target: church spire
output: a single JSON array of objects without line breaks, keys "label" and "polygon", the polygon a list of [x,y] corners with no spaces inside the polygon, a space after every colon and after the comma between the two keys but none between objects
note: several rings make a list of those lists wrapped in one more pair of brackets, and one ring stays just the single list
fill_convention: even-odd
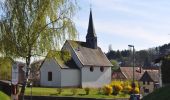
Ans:
[{"label": "church spire", "polygon": [[95,36],[96,36],[95,29],[93,24],[93,20],[91,8],[90,10],[89,23],[88,28],[87,37],[88,35]]},{"label": "church spire", "polygon": [[90,11],[89,22],[88,29],[86,37],[86,41],[89,47],[95,49],[97,48],[97,37],[95,31],[95,29],[93,23],[92,12],[90,8]]}]

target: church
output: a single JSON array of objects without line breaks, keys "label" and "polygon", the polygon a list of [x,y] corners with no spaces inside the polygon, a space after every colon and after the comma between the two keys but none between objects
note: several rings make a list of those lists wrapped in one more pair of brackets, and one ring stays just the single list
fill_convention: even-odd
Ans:
[{"label": "church", "polygon": [[82,87],[80,88],[89,87],[94,88],[101,87],[111,82],[111,66],[113,66],[102,51],[100,47],[98,47],[97,42],[97,36],[95,32],[95,29],[93,24],[92,11],[90,11],[88,29],[85,42],[80,41],[66,40],[61,50],[62,51],[50,51],[42,64],[41,68],[40,69],[40,86],[51,87]]}]

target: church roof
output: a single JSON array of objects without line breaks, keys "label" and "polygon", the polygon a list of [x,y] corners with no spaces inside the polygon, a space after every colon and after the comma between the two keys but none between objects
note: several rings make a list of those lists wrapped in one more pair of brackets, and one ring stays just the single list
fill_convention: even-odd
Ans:
[{"label": "church roof", "polygon": [[67,40],[68,42],[71,46],[75,52],[77,56],[82,64],[83,65],[98,66],[113,66],[107,58],[105,54],[102,52],[101,48],[97,47],[99,48],[95,49],[89,48],[86,42],[76,41],[71,40]]},{"label": "church roof", "polygon": [[65,68],[68,69],[66,68],[74,69],[78,68],[76,64],[72,58],[70,53],[66,51],[57,51],[51,50],[47,55],[46,59],[50,58],[55,59],[58,64],[59,64],[61,68]]}]

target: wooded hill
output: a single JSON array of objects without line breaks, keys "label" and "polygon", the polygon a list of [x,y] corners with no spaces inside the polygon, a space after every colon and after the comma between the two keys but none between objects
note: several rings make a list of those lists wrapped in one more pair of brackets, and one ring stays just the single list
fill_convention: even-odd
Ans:
[{"label": "wooded hill", "polygon": [[[170,43],[166,44],[165,44],[161,46],[150,48],[145,50],[135,51],[135,65],[137,66],[150,67],[155,66],[154,61],[155,59],[161,55],[163,55],[169,53],[170,53]],[[132,66],[132,51],[130,50],[124,50],[120,51],[118,50],[116,51],[112,50],[110,46],[109,45],[109,50],[106,54],[106,56],[107,56],[109,60],[116,60],[120,65],[121,66]]]}]

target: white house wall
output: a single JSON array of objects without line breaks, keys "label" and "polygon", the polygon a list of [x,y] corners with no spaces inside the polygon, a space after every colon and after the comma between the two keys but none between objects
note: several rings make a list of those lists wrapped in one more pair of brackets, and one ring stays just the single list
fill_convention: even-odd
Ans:
[{"label": "white house wall", "polygon": [[110,83],[111,81],[111,67],[104,67],[104,71],[102,72],[100,71],[100,67],[94,67],[94,69],[92,73],[90,70],[90,66],[86,66],[81,69],[82,71],[81,70],[82,74],[82,87],[101,87],[105,85]]},{"label": "white house wall", "polygon": [[61,80],[61,87],[79,87],[80,85],[80,70],[78,69],[61,69],[61,77],[62,75]]},{"label": "white house wall", "polygon": [[[54,59],[46,59],[42,66],[40,70],[41,75],[40,76],[40,85],[43,86],[56,87],[60,87],[61,85],[61,74],[60,70],[61,70],[59,67],[59,66]],[[48,81],[48,72],[52,72],[52,81]]]}]

